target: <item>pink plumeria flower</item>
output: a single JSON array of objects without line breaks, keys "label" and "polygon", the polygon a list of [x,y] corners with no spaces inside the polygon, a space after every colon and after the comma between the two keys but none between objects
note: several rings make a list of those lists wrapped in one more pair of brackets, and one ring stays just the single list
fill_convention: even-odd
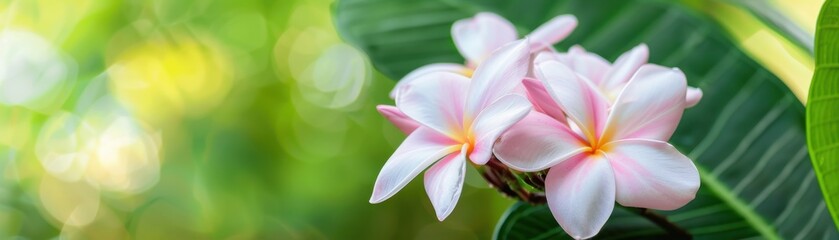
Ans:
[{"label": "pink plumeria flower", "polygon": [[[391,97],[395,98],[402,87],[414,81],[425,73],[443,71],[457,73],[470,77],[476,68],[485,62],[492,52],[504,45],[514,41],[519,38],[514,25],[499,15],[489,12],[481,12],[470,18],[459,20],[454,23],[451,30],[453,40],[457,49],[466,60],[466,64],[444,63],[438,63],[426,65],[415,70],[403,77],[391,93]],[[553,45],[566,38],[577,27],[577,19],[572,15],[560,15],[550,20],[537,28],[527,36],[531,44],[531,52],[535,53],[549,48]]]},{"label": "pink plumeria flower", "polygon": [[531,108],[530,104],[524,96],[509,93],[516,87],[529,69],[529,42],[525,39],[506,45],[495,52],[478,68],[471,80],[463,75],[447,72],[433,72],[421,76],[420,80],[408,85],[396,98],[397,109],[419,124],[384,165],[376,181],[370,203],[378,203],[390,198],[423,170],[431,166],[426,172],[424,178],[425,188],[439,219],[443,220],[451,213],[459,198],[463,184],[468,159],[475,164],[482,165],[490,160],[494,143],[500,134],[527,115]]},{"label": "pink plumeria flower", "polygon": [[[600,56],[596,54],[588,52],[579,45],[572,46],[567,53],[549,52],[542,52],[534,59],[534,65],[544,61],[554,60],[561,62],[579,74],[587,78],[605,94],[609,98],[610,102],[614,102],[618,95],[640,67],[648,63],[649,49],[645,44],[641,44],[618,57],[614,64],[611,64]],[[691,87],[687,87],[686,98],[686,108],[692,107],[696,105],[702,97],[702,93],[701,89]],[[524,84],[529,85],[528,90],[533,89],[533,87],[542,87],[537,81],[532,81]]]},{"label": "pink plumeria flower", "polygon": [[[489,12],[481,12],[470,18],[459,20],[453,24],[451,32],[455,44],[458,50],[467,61],[465,65],[450,63],[437,63],[426,65],[415,70],[403,77],[390,93],[390,97],[395,99],[399,92],[412,82],[424,75],[433,72],[451,72],[471,77],[476,67],[481,65],[494,50],[519,38],[514,25],[499,15]],[[560,15],[543,24],[527,36],[531,44],[531,54],[548,49],[553,45],[564,39],[573,31],[577,24],[577,19],[571,15]],[[406,134],[410,133],[419,126],[394,106],[382,105],[376,107],[380,113]]]},{"label": "pink plumeria flower", "polygon": [[677,209],[694,199],[700,183],[698,171],[692,161],[667,142],[677,127],[685,107],[686,83],[684,74],[679,70],[648,64],[641,67],[634,74],[612,104],[592,81],[558,61],[542,61],[535,66],[536,76],[544,85],[553,102],[567,115],[567,119],[559,119],[535,111],[509,129],[498,141],[493,151],[499,160],[514,169],[527,172],[549,169],[545,182],[545,191],[549,207],[561,227],[573,238],[589,238],[598,233],[612,213],[615,201],[623,206],[667,210]]}]

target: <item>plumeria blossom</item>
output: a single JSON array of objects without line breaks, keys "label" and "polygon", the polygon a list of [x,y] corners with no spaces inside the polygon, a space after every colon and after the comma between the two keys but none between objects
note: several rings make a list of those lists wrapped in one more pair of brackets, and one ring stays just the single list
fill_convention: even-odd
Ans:
[{"label": "plumeria blossom", "polygon": [[[608,98],[610,102],[614,102],[616,98],[638,69],[648,63],[649,49],[645,44],[641,44],[623,54],[612,64],[596,54],[588,52],[582,47],[578,45],[572,46],[567,53],[550,52],[546,51],[538,54],[534,61],[534,64],[551,60],[560,62],[567,66],[577,73],[587,78]],[[701,89],[691,87],[687,87],[686,98],[686,108],[695,106],[702,97],[702,93]],[[528,90],[542,87],[538,81],[532,80],[524,84],[529,84]],[[545,101],[544,103],[549,104],[553,101]]]},{"label": "plumeria blossom", "polygon": [[[457,49],[466,60],[466,64],[440,63],[430,64],[416,69],[402,78],[391,93],[392,99],[396,96],[402,87],[414,81],[425,73],[443,71],[461,74],[470,77],[475,69],[483,63],[491,53],[502,46],[519,39],[514,25],[499,15],[489,12],[480,12],[473,17],[456,21],[452,26],[451,35]],[[531,52],[535,53],[547,49],[567,37],[577,27],[577,19],[571,15],[559,15],[540,26],[527,36],[531,44]]]},{"label": "plumeria blossom", "polygon": [[[399,92],[411,83],[427,73],[438,72],[450,72],[470,77],[478,66],[482,65],[494,50],[519,38],[514,25],[499,15],[489,12],[481,12],[470,18],[460,20],[454,23],[451,30],[452,37],[456,47],[463,57],[468,61],[464,64],[446,63],[434,63],[419,68],[411,72],[401,79],[391,92],[390,97],[395,99]],[[531,45],[530,53],[536,53],[547,49],[567,37],[577,25],[577,19],[571,15],[560,15],[550,20],[537,28],[527,36]],[[412,121],[394,106],[382,105],[377,108],[381,114],[405,133],[410,133],[419,125]]]},{"label": "plumeria blossom", "polygon": [[679,70],[648,64],[642,65],[637,71],[625,73],[630,78],[613,102],[584,72],[576,72],[561,61],[545,60],[536,64],[534,70],[550,98],[545,100],[554,102],[564,115],[546,114],[535,111],[509,129],[497,142],[493,151],[499,160],[514,169],[527,172],[549,169],[545,182],[545,192],[550,210],[562,228],[574,238],[589,238],[597,234],[612,213],[615,201],[623,206],[666,210],[672,210],[683,206],[694,198],[700,183],[698,171],[692,161],[667,142],[677,127],[686,104],[686,82],[684,74]]},{"label": "plumeria blossom", "polygon": [[409,135],[385,164],[376,181],[370,203],[378,203],[390,198],[423,170],[429,167],[424,176],[425,189],[435,209],[438,219],[442,221],[451,213],[459,198],[463,185],[467,161],[480,165],[487,163],[492,156],[492,148],[500,134],[527,115],[532,107],[525,97],[511,93],[528,72],[530,57],[530,47],[527,39],[510,43],[495,51],[476,70],[471,80],[463,75],[447,72],[433,72],[420,76],[418,80],[408,85],[398,95],[396,101],[397,108],[412,120],[419,124]]}]

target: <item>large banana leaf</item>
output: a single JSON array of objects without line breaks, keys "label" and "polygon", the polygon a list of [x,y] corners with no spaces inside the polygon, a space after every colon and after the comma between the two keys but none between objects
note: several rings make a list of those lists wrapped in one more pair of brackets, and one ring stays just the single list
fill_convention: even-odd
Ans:
[{"label": "large banana leaf", "polygon": [[834,220],[839,218],[839,1],[829,0],[824,4],[817,24],[816,43],[816,69],[811,86],[807,110],[808,143],[812,154],[812,160],[829,208],[833,214]]},{"label": "large banana leaf", "polygon": [[[688,77],[689,85],[703,88],[705,96],[699,105],[686,111],[681,124],[671,142],[695,161],[700,169],[702,186],[695,200],[679,210],[662,213],[696,237],[726,239],[742,238],[839,239],[818,186],[805,143],[804,107],[781,81],[742,52],[714,22],[674,2],[649,0],[612,1],[608,0],[569,0],[559,1],[539,0],[517,1],[495,0],[340,0],[335,7],[337,28],[344,38],[367,53],[379,71],[395,79],[424,64],[435,62],[462,62],[449,36],[450,26],[455,20],[471,16],[478,11],[492,11],[507,17],[524,34],[555,15],[567,13],[575,14],[581,23],[574,33],[556,48],[563,50],[576,43],[611,60],[621,53],[642,42],[650,45],[650,62],[681,68]],[[512,207],[499,224],[496,237],[500,239],[555,238],[564,234],[545,207],[519,204]],[[664,233],[645,219],[635,216],[624,210],[617,210],[599,237],[606,238],[654,237]]]}]

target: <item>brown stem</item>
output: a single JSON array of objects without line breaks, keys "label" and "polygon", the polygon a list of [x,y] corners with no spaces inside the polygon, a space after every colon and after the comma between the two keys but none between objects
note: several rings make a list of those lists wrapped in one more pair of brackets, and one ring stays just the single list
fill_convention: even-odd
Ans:
[{"label": "brown stem", "polygon": [[636,212],[641,216],[646,218],[650,221],[662,228],[674,239],[692,239],[691,234],[684,229],[674,223],[669,221],[666,217],[651,210],[644,208],[636,208]]}]

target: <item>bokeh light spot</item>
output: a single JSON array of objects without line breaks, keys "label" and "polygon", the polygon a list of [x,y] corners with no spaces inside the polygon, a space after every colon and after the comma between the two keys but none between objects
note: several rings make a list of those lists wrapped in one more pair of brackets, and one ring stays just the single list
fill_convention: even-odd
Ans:
[{"label": "bokeh light spot", "polygon": [[170,40],[155,40],[135,46],[121,54],[116,60],[109,72],[111,78],[110,87],[115,96],[133,112],[145,121],[157,123],[175,120],[182,116],[199,117],[213,109],[227,96],[232,84],[226,62],[212,44],[206,44],[190,37],[176,35]]},{"label": "bokeh light spot", "polygon": [[0,106],[0,133],[0,145],[7,146],[17,149],[20,149],[34,136],[36,120],[36,114],[29,110],[20,107]]},{"label": "bokeh light spot", "polygon": [[104,240],[115,239],[129,239],[129,233],[122,222],[122,220],[110,209],[104,207],[99,210],[95,219],[90,223],[84,226],[75,226],[67,224],[62,228],[60,233],[61,239],[84,239],[95,240],[100,239]]},{"label": "bokeh light spot", "polygon": [[100,204],[99,190],[82,181],[74,182],[67,182],[53,177],[49,175],[45,175],[41,180],[39,191],[39,197],[46,211],[55,219],[64,224],[75,226],[83,226],[92,222],[95,218],[99,210]]},{"label": "bokeh light spot", "polygon": [[34,33],[23,30],[6,29],[0,32],[0,104],[23,106],[37,111],[48,112],[58,107],[64,100],[75,82],[75,67],[71,60],[63,55],[46,40]]},{"label": "bokeh light spot", "polygon": [[130,193],[135,193],[143,191],[154,185],[159,179],[159,170],[160,166],[159,159],[160,137],[145,132],[138,124],[128,117],[118,117],[99,136],[94,158],[89,165],[87,179],[106,190]]},{"label": "bokeh light spot", "polygon": [[56,177],[66,181],[77,181],[84,175],[90,157],[89,153],[95,145],[94,130],[79,117],[69,112],[59,112],[50,118],[43,126],[36,142],[36,154],[43,168],[49,173]]},{"label": "bokeh light spot", "polygon": [[351,110],[356,108],[349,108],[357,102],[365,89],[370,83],[372,71],[364,54],[354,48],[346,44],[335,44],[328,48],[304,71],[303,75],[298,78],[298,86],[304,98],[308,101],[320,106],[335,109],[347,108]]}]

